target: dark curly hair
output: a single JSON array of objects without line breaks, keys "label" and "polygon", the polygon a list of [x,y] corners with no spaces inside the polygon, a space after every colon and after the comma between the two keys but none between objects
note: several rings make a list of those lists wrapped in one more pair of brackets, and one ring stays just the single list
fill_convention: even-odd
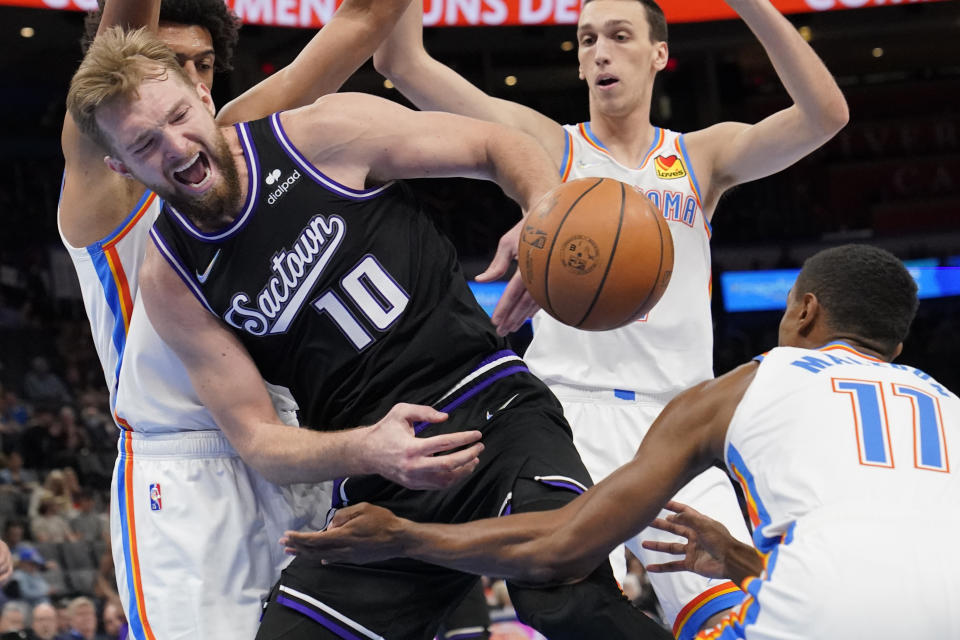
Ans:
[{"label": "dark curly hair", "polygon": [[905,339],[918,307],[917,285],[901,261],[887,251],[873,246],[851,244],[824,250],[806,260],[794,286],[794,295],[798,300],[807,292],[813,293],[827,312],[828,325],[835,330],[855,335],[862,339],[873,342],[873,346],[887,355],[892,355],[899,344]]},{"label": "dark curly hair", "polygon": [[[162,0],[160,10],[160,21],[189,25],[197,25],[207,29],[211,34],[215,57],[215,71],[220,72],[232,70],[232,56],[239,36],[240,20],[226,4],[223,0]],[[84,55],[97,33],[105,0],[98,0],[99,10],[88,13],[85,20],[85,32],[81,42]]]}]

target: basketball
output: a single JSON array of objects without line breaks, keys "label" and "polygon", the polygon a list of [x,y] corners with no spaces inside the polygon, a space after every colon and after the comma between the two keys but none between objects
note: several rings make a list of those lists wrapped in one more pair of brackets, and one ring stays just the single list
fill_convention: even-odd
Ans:
[{"label": "basketball", "polygon": [[651,310],[666,290],[673,268],[673,241],[667,224],[657,207],[644,194],[633,187],[609,178],[584,178],[567,182],[544,195],[528,216],[519,242],[518,263],[524,283],[534,299],[551,316],[568,325],[584,330],[601,331],[620,327],[638,319]]}]

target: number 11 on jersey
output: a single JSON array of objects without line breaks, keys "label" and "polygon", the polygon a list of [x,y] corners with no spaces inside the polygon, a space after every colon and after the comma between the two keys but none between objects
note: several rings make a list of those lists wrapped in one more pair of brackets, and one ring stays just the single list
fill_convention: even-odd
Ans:
[{"label": "number 11 on jersey", "polygon": [[[876,381],[833,378],[833,392],[845,394],[851,397],[860,461],[862,465],[894,468],[894,463],[883,383]],[[925,391],[905,384],[889,383],[893,396],[906,399],[912,404],[914,452],[914,467],[919,469],[944,472],[950,472],[943,423],[938,399]],[[894,428],[903,428],[899,424]]]}]

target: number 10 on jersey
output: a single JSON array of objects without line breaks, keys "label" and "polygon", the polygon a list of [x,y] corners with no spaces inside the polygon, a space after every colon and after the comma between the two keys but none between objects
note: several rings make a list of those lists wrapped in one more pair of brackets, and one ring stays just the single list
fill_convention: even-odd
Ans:
[{"label": "number 10 on jersey", "polygon": [[[883,382],[834,378],[832,382],[834,392],[849,395],[851,399],[861,465],[895,467],[891,445],[886,406],[887,402]],[[913,418],[914,466],[919,469],[944,472],[950,472],[945,438],[939,403],[936,397],[920,389],[904,384],[890,383],[889,387],[894,397],[911,402]]]},{"label": "number 10 on jersey", "polygon": [[[341,279],[340,286],[343,292],[377,330],[383,331],[390,327],[404,311],[409,301],[408,295],[392,277],[387,273],[374,256],[368,255]],[[318,312],[327,314],[348,340],[360,352],[375,340],[333,289],[328,289],[311,303]]]}]

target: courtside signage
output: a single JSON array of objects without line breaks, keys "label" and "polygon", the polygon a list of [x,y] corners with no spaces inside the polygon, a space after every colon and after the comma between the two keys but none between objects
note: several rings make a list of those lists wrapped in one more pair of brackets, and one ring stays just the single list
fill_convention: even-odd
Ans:
[{"label": "courtside signage", "polygon": [[[424,23],[428,26],[487,26],[510,25],[572,24],[577,22],[580,0],[424,0]],[[272,26],[317,28],[327,23],[342,0],[226,0],[245,23]],[[661,2],[669,23],[731,19],[737,16],[724,0],[684,0],[680,2]],[[783,13],[800,13],[931,2],[945,0],[773,0],[773,4]],[[97,9],[97,0],[0,0],[0,5],[67,10],[87,11]]]}]

